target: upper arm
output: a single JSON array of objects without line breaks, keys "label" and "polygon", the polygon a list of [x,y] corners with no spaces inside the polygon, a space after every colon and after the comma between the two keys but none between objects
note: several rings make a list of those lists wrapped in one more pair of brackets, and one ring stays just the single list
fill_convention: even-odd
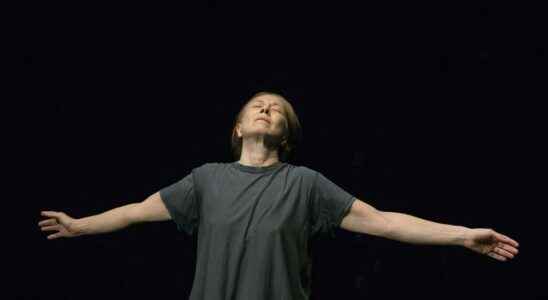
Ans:
[{"label": "upper arm", "polygon": [[159,192],[156,192],[143,201],[138,203],[131,208],[129,214],[130,221],[138,223],[141,222],[162,221],[171,220],[171,217],[165,205],[162,200]]},{"label": "upper arm", "polygon": [[351,207],[350,211],[343,219],[340,226],[342,228],[354,232],[363,233],[378,236],[384,236],[389,229],[388,219],[384,216],[382,211],[378,210],[372,206],[356,198]]}]

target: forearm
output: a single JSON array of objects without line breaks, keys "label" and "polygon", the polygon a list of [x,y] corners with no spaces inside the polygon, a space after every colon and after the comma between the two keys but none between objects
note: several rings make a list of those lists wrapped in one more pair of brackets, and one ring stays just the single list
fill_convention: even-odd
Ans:
[{"label": "forearm", "polygon": [[389,220],[390,228],[386,235],[386,238],[408,243],[416,244],[439,245],[455,245],[462,246],[468,228],[463,226],[459,226],[437,223],[406,214],[394,212],[381,212]]},{"label": "forearm", "polygon": [[137,203],[133,203],[118,207],[96,215],[82,218],[76,220],[76,227],[80,235],[88,235],[105,233],[120,230],[132,224],[131,220],[128,213],[129,209]]}]

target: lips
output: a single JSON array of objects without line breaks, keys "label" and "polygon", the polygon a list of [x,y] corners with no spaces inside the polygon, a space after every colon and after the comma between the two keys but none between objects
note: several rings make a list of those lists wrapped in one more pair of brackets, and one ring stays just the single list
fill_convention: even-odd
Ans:
[{"label": "lips", "polygon": [[269,120],[265,118],[257,118],[256,121],[259,120],[263,120],[270,124],[271,123],[270,120]]}]

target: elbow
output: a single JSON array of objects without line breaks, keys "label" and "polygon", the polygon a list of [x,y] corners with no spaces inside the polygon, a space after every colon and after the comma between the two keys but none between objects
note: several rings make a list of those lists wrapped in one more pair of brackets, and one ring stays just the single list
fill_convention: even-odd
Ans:
[{"label": "elbow", "polygon": [[137,223],[143,222],[142,213],[140,213],[141,209],[140,203],[132,203],[127,205],[124,216],[125,222],[126,220],[127,225],[131,225]]},{"label": "elbow", "polygon": [[377,210],[376,213],[376,218],[375,216],[376,221],[377,235],[381,237],[388,238],[392,237],[395,231],[395,227],[393,223],[390,219],[388,213],[383,211]]},{"label": "elbow", "polygon": [[361,217],[361,224],[359,227],[361,232],[363,233],[381,237],[389,237],[393,231],[393,227],[389,219],[383,211],[378,210],[370,210],[367,217]]}]

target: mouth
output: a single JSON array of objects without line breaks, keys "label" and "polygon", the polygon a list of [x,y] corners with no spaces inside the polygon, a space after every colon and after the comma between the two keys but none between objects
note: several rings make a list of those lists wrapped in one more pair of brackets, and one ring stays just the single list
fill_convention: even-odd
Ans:
[{"label": "mouth", "polygon": [[267,120],[262,118],[260,118],[255,121],[263,121],[269,124],[271,123]]}]

